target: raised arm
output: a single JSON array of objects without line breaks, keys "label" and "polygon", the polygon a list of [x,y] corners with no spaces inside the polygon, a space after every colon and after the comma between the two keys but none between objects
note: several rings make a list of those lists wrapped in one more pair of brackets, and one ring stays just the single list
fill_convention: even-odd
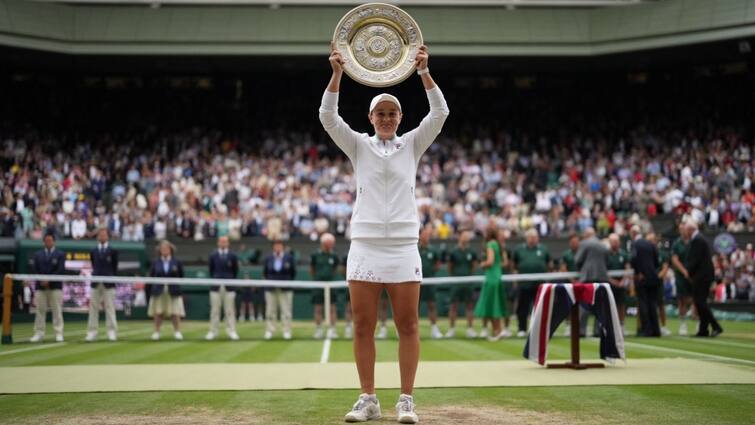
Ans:
[{"label": "raised arm", "polygon": [[329,57],[329,61],[333,72],[325,92],[324,92],[319,110],[319,118],[324,128],[339,148],[353,161],[356,150],[356,144],[359,134],[351,129],[347,123],[338,115],[338,100],[341,80],[343,73],[343,68],[344,60],[339,51],[335,49],[335,45],[331,43],[331,53]]},{"label": "raised arm", "polygon": [[431,76],[428,68],[429,54],[427,47],[422,45],[415,59],[417,63],[417,70],[426,91],[430,108],[429,112],[423,119],[418,127],[406,134],[412,134],[415,139],[414,145],[415,155],[417,159],[424,153],[440,132],[444,123],[450,112],[443,94]]}]

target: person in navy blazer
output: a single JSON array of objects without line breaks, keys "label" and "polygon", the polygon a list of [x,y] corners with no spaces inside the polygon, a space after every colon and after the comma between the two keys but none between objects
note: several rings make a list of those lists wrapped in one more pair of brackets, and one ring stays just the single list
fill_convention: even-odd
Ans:
[{"label": "person in navy blazer", "polygon": [[[164,318],[171,317],[174,330],[174,339],[183,341],[183,336],[180,330],[180,319],[185,316],[181,287],[176,284],[151,284],[151,296],[148,309],[148,315],[154,318],[155,331],[152,335],[152,340],[159,340],[161,324]],[[153,262],[150,273],[151,277],[165,277],[180,278],[184,277],[182,264],[174,256],[176,247],[170,242],[164,240],[159,243],[158,248],[159,257]]]},{"label": "person in navy blazer", "polygon": [[[91,285],[88,326],[88,331],[85,340],[89,342],[96,340],[99,326],[99,313],[100,305],[104,304],[107,332],[107,336],[110,341],[117,341],[117,324],[115,306],[115,283],[93,281]],[[109,243],[109,230],[105,228],[100,228],[97,233],[98,245],[90,251],[90,259],[92,266],[92,275],[97,276],[116,276],[118,271],[118,251],[112,248]]]},{"label": "person in navy blazer", "polygon": [[[291,329],[293,294],[293,290],[286,288],[265,288],[266,320],[266,331],[264,335],[264,339],[271,339],[276,329],[275,321],[280,309],[280,317],[283,329],[283,338],[287,340],[292,338]],[[263,270],[263,278],[269,280],[294,280],[296,273],[296,269],[294,259],[292,255],[284,251],[283,241],[278,240],[273,241],[273,253],[265,259]]]},{"label": "person in navy blazer", "polygon": [[658,275],[659,263],[659,254],[655,242],[655,235],[652,231],[644,238],[638,235],[632,246],[631,262],[635,276],[635,288],[637,293],[640,328],[637,336],[656,337],[660,336],[660,328],[658,314],[658,292],[661,288],[662,283]]},{"label": "person in navy blazer", "polygon": [[[699,231],[697,223],[693,220],[688,220],[685,225],[687,234],[690,242],[686,260],[686,271],[693,288],[693,297],[700,321],[699,329],[695,337],[716,337],[724,331],[715,318],[708,304],[708,299],[715,275],[712,259],[713,255],[709,243]],[[708,327],[713,328],[710,332]]]},{"label": "person in navy blazer", "polygon": [[[210,328],[206,336],[206,340],[214,340],[217,336],[219,332],[219,327],[221,308],[224,310],[226,325],[226,332],[231,340],[239,340],[236,330],[235,302],[236,294],[234,286],[218,285],[212,285],[210,288]],[[218,249],[209,256],[209,269],[211,278],[230,279],[236,279],[239,271],[239,260],[235,253],[229,251],[229,238],[225,236],[218,237]]]},{"label": "person in navy blazer", "polygon": [[[54,282],[42,281],[38,283],[35,296],[36,312],[34,327],[34,333],[29,342],[41,342],[44,338],[46,327],[46,315],[49,310],[52,314],[52,320],[56,342],[64,342],[63,331],[64,326],[62,312],[63,297],[62,292],[62,282]],[[35,274],[58,275],[65,274],[65,253],[55,248],[55,233],[47,233],[44,237],[44,248],[33,255],[33,270]]]}]

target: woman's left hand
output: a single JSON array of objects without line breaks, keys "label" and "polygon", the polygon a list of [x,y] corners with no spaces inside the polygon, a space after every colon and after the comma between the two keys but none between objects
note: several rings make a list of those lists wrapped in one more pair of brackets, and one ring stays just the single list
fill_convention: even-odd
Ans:
[{"label": "woman's left hand", "polygon": [[428,67],[429,53],[427,47],[423,45],[419,47],[419,50],[415,58],[416,65],[417,69],[424,69]]}]

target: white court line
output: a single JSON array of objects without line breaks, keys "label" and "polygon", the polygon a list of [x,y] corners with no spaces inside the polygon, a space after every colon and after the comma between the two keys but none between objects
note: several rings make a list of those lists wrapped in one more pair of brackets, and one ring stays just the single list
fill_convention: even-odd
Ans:
[{"label": "white court line", "polygon": [[59,342],[61,343],[46,344],[32,347],[28,347],[14,350],[0,352],[0,356],[18,353],[37,350],[52,348],[60,347],[66,345],[66,342]]},{"label": "white court line", "polygon": [[320,362],[322,364],[328,363],[331,343],[331,339],[327,337],[324,341]]},{"label": "white court line", "polygon": [[625,345],[633,346],[652,350],[669,352],[673,353],[691,355],[707,358],[752,365],[755,365],[755,361],[728,357],[685,350],[662,347],[651,345],[634,342],[625,341]]},{"label": "white court line", "polygon": [[755,342],[749,344],[718,340],[714,339],[696,338],[694,342],[699,342],[716,345],[720,345],[736,347],[755,349]]},{"label": "white court line", "polygon": [[[36,350],[48,348],[53,348],[62,346],[67,344],[65,341],[60,343],[50,343],[52,344],[41,343],[42,345],[32,347],[28,347],[14,350],[6,351],[0,351],[0,356],[5,355],[23,352]],[[118,336],[125,336],[137,334],[142,333],[148,333],[152,331],[148,329],[142,329],[140,330],[134,330],[122,332],[118,332]],[[105,341],[110,342],[105,339],[99,340],[103,342]],[[117,342],[121,340],[115,341]]]}]

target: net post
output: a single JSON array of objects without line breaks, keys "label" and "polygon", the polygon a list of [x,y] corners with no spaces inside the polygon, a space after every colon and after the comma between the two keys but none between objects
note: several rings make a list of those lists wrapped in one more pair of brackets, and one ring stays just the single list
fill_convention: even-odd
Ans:
[{"label": "net post", "polygon": [[12,274],[5,274],[3,281],[3,300],[2,323],[2,337],[0,341],[1,344],[12,344],[11,317],[12,298],[13,286]]},{"label": "net post", "polygon": [[327,329],[332,326],[330,313],[331,307],[331,290],[330,285],[325,285],[324,289],[324,302],[323,310],[324,321]]}]

